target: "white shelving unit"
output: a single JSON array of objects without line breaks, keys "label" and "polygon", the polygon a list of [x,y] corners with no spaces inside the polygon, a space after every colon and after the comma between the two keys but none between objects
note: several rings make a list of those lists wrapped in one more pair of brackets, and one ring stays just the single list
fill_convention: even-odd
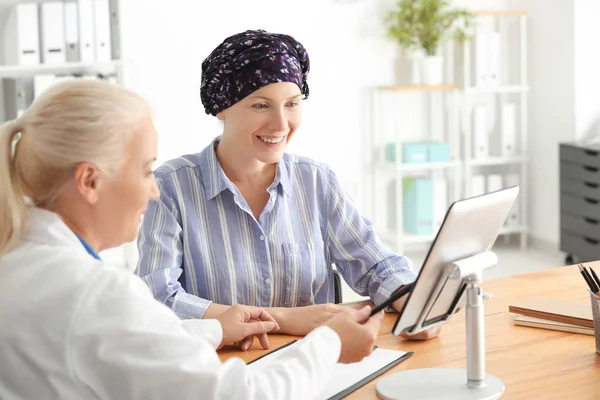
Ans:
[{"label": "white shelving unit", "polygon": [[[14,5],[22,3],[43,3],[50,0],[0,0],[0,80],[4,78],[20,78],[34,77],[35,75],[46,74],[61,76],[73,75],[77,76],[84,75],[99,75],[105,77],[113,77],[117,84],[124,84],[125,65],[122,54],[121,21],[121,0],[109,0],[111,25],[111,60],[106,62],[91,62],[87,63],[77,62],[67,62],[59,64],[17,65],[6,65],[4,61],[4,47],[6,31],[5,27],[11,9]],[[138,258],[133,254],[138,252],[135,243],[128,243],[118,248],[107,250],[101,254],[102,258],[112,264],[121,266],[130,270],[135,268],[131,261]],[[3,85],[0,85],[0,122],[6,121],[5,115]],[[56,29],[64,29],[57,25]]]},{"label": "white shelving unit", "polygon": [[[502,234],[520,234],[520,244],[522,248],[526,247],[528,234],[527,219],[528,192],[527,181],[528,149],[528,128],[527,124],[529,87],[527,77],[527,14],[524,10],[474,11],[477,20],[484,20],[488,27],[500,33],[500,38],[505,38],[513,32],[512,39],[518,38],[518,51],[514,51],[514,43],[505,41],[506,45],[505,52],[502,56],[519,56],[509,60],[504,66],[505,71],[501,71],[497,86],[475,86],[472,71],[472,48],[471,43],[464,43],[463,48],[462,69],[463,97],[462,115],[464,168],[464,189],[465,197],[471,196],[472,180],[476,169],[494,168],[502,174],[511,169],[512,173],[518,173],[520,190],[518,199],[519,219],[517,223],[503,229]],[[493,156],[482,159],[473,158],[473,145],[472,118],[473,106],[479,101],[485,100],[495,105],[501,105],[505,99],[511,96],[518,101],[517,130],[518,154],[509,157]],[[500,136],[497,126],[492,135]],[[511,76],[510,70],[517,76]],[[503,186],[507,186],[506,181]]]},{"label": "white shelving unit", "polygon": [[[368,152],[371,158],[368,162],[372,167],[365,182],[369,185],[371,215],[374,224],[382,239],[393,246],[396,251],[402,252],[405,244],[423,244],[433,240],[434,235],[416,235],[406,234],[399,227],[403,227],[403,182],[405,177],[422,176],[434,178],[444,177],[448,182],[448,197],[451,202],[460,198],[462,163],[460,157],[459,109],[458,104],[461,89],[457,85],[421,86],[397,86],[375,87],[370,94],[369,126],[368,131],[374,134],[369,135]],[[411,140],[423,140],[442,141],[448,143],[450,152],[450,160],[441,162],[413,163],[403,163],[401,155],[402,143]],[[423,128],[406,128],[402,120],[393,126],[382,127],[382,109],[401,98],[413,104],[419,103],[422,107],[428,109],[427,115],[436,116],[422,121]],[[394,162],[385,159],[385,146],[391,143],[396,144]],[[429,133],[426,138],[420,135],[407,136],[405,129],[416,131],[423,129]],[[391,207],[386,202],[396,205]]]},{"label": "white shelving unit", "polygon": [[[429,235],[416,235],[403,232],[403,179],[410,176],[443,177],[448,181],[448,203],[471,196],[472,177],[475,171],[488,169],[501,174],[508,171],[497,172],[504,169],[519,175],[520,194],[518,199],[520,212],[518,222],[504,227],[501,232],[508,241],[508,235],[519,234],[521,247],[527,246],[527,166],[528,162],[527,141],[527,97],[529,90],[527,79],[526,13],[519,10],[506,11],[474,12],[476,19],[491,19],[498,30],[501,25],[500,21],[506,18],[518,19],[519,60],[517,80],[500,80],[499,85],[491,87],[480,87],[472,84],[471,63],[471,44],[466,42],[457,58],[452,44],[446,74],[450,81],[456,79],[453,62],[460,59],[461,69],[459,79],[461,85],[448,84],[436,86],[402,85],[376,87],[370,90],[367,97],[365,151],[364,162],[368,169],[363,179],[363,190],[367,195],[364,199],[371,218],[381,238],[397,252],[404,252],[406,246],[423,245],[433,241],[436,232]],[[491,155],[483,159],[473,157],[472,107],[478,98],[484,98],[496,102],[507,96],[517,96],[519,100],[517,133],[519,140],[519,153],[513,156]],[[447,141],[450,148],[450,162],[406,164],[401,162],[401,147],[403,142],[415,140]],[[413,114],[396,124],[391,123],[402,108],[394,104],[397,97],[410,98],[411,103],[422,101],[427,104],[421,114]],[[407,137],[405,127],[423,117],[426,121],[420,128],[420,137]],[[396,146],[395,162],[386,161],[385,146],[392,141]],[[441,131],[431,126],[443,119]]]},{"label": "white shelving unit", "polygon": [[[0,79],[9,78],[26,78],[44,74],[62,76],[75,75],[73,76],[96,75],[106,78],[113,78],[119,84],[124,84],[124,72],[125,66],[122,60],[121,16],[121,0],[107,0],[109,5],[109,15],[111,27],[111,60],[103,62],[66,62],[58,64],[16,65],[7,65],[5,59],[4,48],[6,40],[6,25],[11,9],[18,4],[31,3],[40,4],[58,0],[0,0]],[[1,122],[7,119],[4,112],[4,94],[0,93],[0,118]],[[65,28],[57,26],[56,30]],[[0,84],[0,92],[4,90]]]}]

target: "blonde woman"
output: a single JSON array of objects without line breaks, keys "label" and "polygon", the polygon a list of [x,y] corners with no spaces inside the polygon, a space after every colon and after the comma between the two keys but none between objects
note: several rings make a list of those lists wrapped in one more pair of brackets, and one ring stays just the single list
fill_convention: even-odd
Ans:
[{"label": "blonde woman", "polygon": [[98,82],[76,81],[59,85],[46,92],[16,121],[10,121],[0,128],[0,399],[163,399],[175,397],[179,399],[250,399],[313,398],[323,386],[334,363],[357,361],[368,354],[381,323],[381,315],[367,321],[369,308],[330,320],[326,325],[312,332],[274,365],[255,374],[238,358],[221,364],[215,350],[218,346],[246,340],[257,334],[264,348],[268,347],[265,334],[278,326],[266,311],[257,307],[235,306],[215,319],[182,321],[167,307],[157,302],[141,279],[120,269],[104,265],[98,254],[102,250],[117,246],[136,237],[139,223],[149,200],[159,197],[151,166],[156,158],[157,137],[145,102],[126,89]]}]

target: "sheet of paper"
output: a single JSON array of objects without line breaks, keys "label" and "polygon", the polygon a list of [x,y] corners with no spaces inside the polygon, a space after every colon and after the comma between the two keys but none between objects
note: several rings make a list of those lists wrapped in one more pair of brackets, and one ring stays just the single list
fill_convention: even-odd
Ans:
[{"label": "sheet of paper", "polygon": [[[326,400],[358,382],[391,363],[406,354],[406,352],[386,349],[376,348],[371,355],[362,360],[361,362],[349,364],[336,364],[327,386],[318,398]],[[274,362],[280,357],[285,355],[286,348],[268,355],[256,361],[249,365],[250,368],[259,370]],[[297,344],[293,343],[289,348]]]}]

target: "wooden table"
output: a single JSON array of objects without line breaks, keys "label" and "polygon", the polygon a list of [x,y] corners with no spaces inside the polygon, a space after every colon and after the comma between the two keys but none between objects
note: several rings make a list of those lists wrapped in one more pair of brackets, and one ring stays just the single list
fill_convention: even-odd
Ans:
[{"label": "wooden table", "polygon": [[[583,279],[575,266],[569,266],[545,271],[490,280],[483,283],[484,291],[493,295],[485,304],[486,342],[486,371],[499,377],[507,387],[503,399],[600,399],[600,356],[596,355],[594,336],[515,326],[512,322],[513,314],[508,312],[508,305],[523,299],[541,296],[565,299],[590,304]],[[466,368],[464,312],[461,312],[445,325],[439,338],[424,342],[407,341],[390,334],[395,318],[393,314],[387,314],[377,342],[378,347],[415,352],[412,357],[390,370],[387,374],[408,369],[436,367]],[[219,354],[223,361],[234,356],[250,361],[265,353],[256,343],[254,348],[244,353],[226,349]],[[376,399],[376,379],[350,395],[347,399]],[[284,335],[270,335],[271,348],[276,348],[296,338]],[[600,270],[600,262],[589,264]]]}]

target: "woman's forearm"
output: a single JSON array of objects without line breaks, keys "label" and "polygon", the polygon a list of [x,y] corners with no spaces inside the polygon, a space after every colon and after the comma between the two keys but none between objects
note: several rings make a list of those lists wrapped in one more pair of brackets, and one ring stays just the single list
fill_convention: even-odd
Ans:
[{"label": "woman's forearm", "polygon": [[[298,336],[304,336],[314,329],[322,325],[326,322],[333,316],[341,312],[349,313],[357,311],[350,307],[333,304],[322,304],[298,307],[261,307],[275,319],[280,328],[279,330],[272,330],[275,332]],[[208,319],[215,319],[230,308],[230,306],[215,303],[211,303],[207,309],[203,318]]]},{"label": "woman's forearm", "polygon": [[279,330],[275,330],[272,332],[287,333],[287,324],[288,318],[286,318],[291,308],[281,307],[265,307],[264,309],[275,319],[279,326]]},{"label": "woman's forearm", "polygon": [[203,319],[215,319],[219,316],[224,312],[228,310],[231,306],[214,303],[211,303],[206,310],[203,316]]}]

